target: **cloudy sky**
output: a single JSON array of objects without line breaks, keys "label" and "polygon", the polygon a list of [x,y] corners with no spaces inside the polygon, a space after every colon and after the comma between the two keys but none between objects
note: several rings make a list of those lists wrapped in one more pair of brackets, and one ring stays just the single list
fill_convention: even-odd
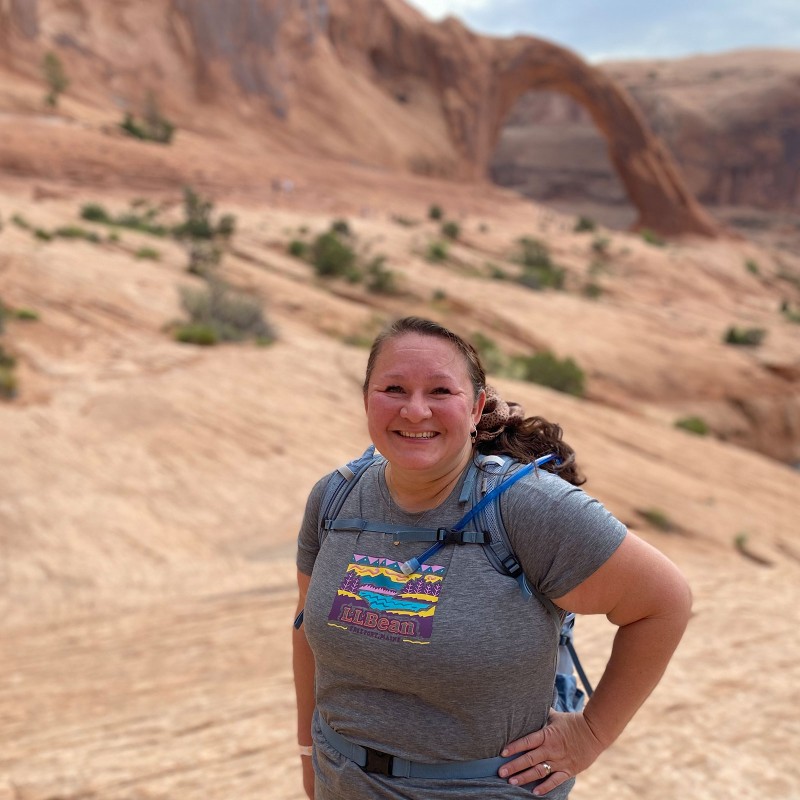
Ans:
[{"label": "cloudy sky", "polygon": [[711,53],[741,48],[780,47],[800,50],[800,0],[669,0],[664,3],[645,0],[484,0],[407,0],[435,20],[450,14],[459,17],[467,26],[478,32],[502,36],[525,33],[542,37],[571,48],[590,60],[673,57],[701,53]]}]

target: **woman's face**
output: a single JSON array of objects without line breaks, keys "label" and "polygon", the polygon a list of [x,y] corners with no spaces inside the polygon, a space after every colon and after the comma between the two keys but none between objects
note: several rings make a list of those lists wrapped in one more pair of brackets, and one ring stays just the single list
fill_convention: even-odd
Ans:
[{"label": "woman's face", "polygon": [[373,442],[395,469],[429,471],[433,477],[464,466],[468,462],[471,452],[470,430],[479,419],[486,397],[482,391],[476,402],[464,358],[454,345],[439,337],[408,333],[385,341],[375,362],[365,398],[368,428]]}]

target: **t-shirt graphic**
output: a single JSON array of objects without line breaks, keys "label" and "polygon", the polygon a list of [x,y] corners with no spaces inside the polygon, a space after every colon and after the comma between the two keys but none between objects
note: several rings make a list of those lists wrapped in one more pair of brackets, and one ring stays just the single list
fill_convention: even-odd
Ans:
[{"label": "t-shirt graphic", "polygon": [[386,558],[355,554],[337,591],[328,620],[330,625],[350,632],[390,641],[418,644],[428,644],[431,636],[434,616],[446,568],[438,565],[422,564],[418,571],[408,575],[402,573],[399,562]]}]

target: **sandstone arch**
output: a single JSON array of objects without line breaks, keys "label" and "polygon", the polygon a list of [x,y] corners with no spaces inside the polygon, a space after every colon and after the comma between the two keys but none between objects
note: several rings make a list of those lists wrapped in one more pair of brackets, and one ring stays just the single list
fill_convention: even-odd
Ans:
[{"label": "sandstone arch", "polygon": [[586,108],[608,144],[610,158],[639,214],[636,226],[668,235],[692,234],[713,237],[722,234],[722,228],[692,195],[671,155],[650,129],[628,93],[604,73],[565,48],[535,37],[521,36],[505,40],[477,35],[451,17],[436,25],[398,0],[332,0],[329,37],[343,60],[358,64],[360,53],[369,53],[373,63],[379,60],[385,72],[412,75],[431,84],[439,97],[452,141],[461,159],[461,173],[466,177],[485,178],[504,120],[520,96],[536,88],[564,92]]},{"label": "sandstone arch", "polygon": [[[539,39],[497,41],[495,61],[492,70],[494,89],[491,95],[494,106],[487,141],[490,148],[495,145],[503,122],[518,98],[529,90],[544,89],[559,91],[568,95],[586,109],[607,141],[610,159],[639,215],[637,227],[651,229],[667,235],[694,234],[718,236],[721,228],[689,191],[675,162],[662,143],[647,126],[642,115],[627,93],[602,71],[589,65],[570,51]],[[480,164],[486,164],[491,153],[490,149],[480,154]]]}]

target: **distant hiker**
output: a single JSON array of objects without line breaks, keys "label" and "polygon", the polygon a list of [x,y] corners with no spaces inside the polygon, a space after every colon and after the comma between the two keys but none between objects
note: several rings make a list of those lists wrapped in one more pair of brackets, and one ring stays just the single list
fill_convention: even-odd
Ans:
[{"label": "distant hiker", "polygon": [[[305,791],[318,800],[502,800],[545,793],[554,800],[566,799],[575,779],[615,740],[660,679],[688,621],[691,599],[685,579],[668,559],[633,534],[581,489],[573,451],[561,438],[561,428],[538,417],[525,418],[520,405],[504,402],[487,383],[478,355],[468,343],[439,324],[410,316],[397,322],[375,339],[362,386],[369,432],[376,449],[319,481],[310,494],[298,542],[299,607],[293,639],[299,739]],[[566,613],[605,614],[618,627],[613,651],[597,689],[583,709],[564,713],[553,710],[561,624]]]}]

